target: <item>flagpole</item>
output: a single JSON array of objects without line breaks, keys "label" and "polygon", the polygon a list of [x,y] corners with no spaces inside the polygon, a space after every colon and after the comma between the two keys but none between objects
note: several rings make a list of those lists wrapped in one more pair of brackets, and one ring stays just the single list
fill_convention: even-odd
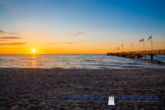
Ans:
[{"label": "flagpole", "polygon": [[143,41],[143,55],[144,53],[144,39]]},{"label": "flagpole", "polygon": [[122,53],[123,51],[123,43],[122,45]]},{"label": "flagpole", "polygon": [[152,34],[151,36],[151,52],[153,50],[153,46],[152,39]]},{"label": "flagpole", "polygon": [[144,51],[144,40],[143,42],[143,53]]}]

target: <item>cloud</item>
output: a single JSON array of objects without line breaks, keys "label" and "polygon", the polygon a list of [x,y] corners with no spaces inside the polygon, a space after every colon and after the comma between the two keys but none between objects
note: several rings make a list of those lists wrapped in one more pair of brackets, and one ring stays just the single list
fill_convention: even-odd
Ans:
[{"label": "cloud", "polygon": [[27,32],[23,32],[25,33],[20,33],[23,34],[31,34]]},{"label": "cloud", "polygon": [[50,44],[63,44],[61,43],[47,43]]},{"label": "cloud", "polygon": [[6,43],[0,44],[0,46],[7,45],[19,45],[28,44],[25,42],[20,42],[16,43]]},{"label": "cloud", "polygon": [[17,34],[15,33],[8,32],[4,30],[0,30],[0,34]]},{"label": "cloud", "polygon": [[13,33],[9,32],[8,34],[15,34],[17,33]]},{"label": "cloud", "polygon": [[76,34],[68,33],[64,33],[64,35],[76,35],[74,36],[79,35],[85,35],[81,33],[83,32],[79,32]]},{"label": "cloud", "polygon": [[163,42],[161,41],[165,42],[165,39],[159,39],[158,42]]},{"label": "cloud", "polygon": [[161,44],[161,43],[165,44],[165,39],[159,39],[156,41],[152,43],[157,44]]},{"label": "cloud", "polygon": [[1,41],[8,41],[6,40],[0,40]]},{"label": "cloud", "polygon": [[5,34],[9,32],[2,30],[1,31],[0,29],[0,33]]},{"label": "cloud", "polygon": [[65,43],[47,43],[50,44],[78,44],[82,42],[67,42]]},{"label": "cloud", "polygon": [[68,43],[63,43],[66,44],[77,44],[82,42],[66,42]]},{"label": "cloud", "polygon": [[21,39],[23,38],[17,37],[0,37],[0,39]]}]

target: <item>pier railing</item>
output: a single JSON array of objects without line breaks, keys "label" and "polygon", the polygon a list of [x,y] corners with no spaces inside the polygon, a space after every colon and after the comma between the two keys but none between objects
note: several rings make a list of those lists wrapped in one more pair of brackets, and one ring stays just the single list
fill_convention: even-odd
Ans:
[{"label": "pier railing", "polygon": [[153,51],[149,50],[141,51],[135,51],[125,52],[121,52],[109,53],[112,54],[141,54],[154,55],[159,55],[157,54],[162,55],[160,54],[165,55],[165,49],[161,49],[163,50],[151,50]]}]

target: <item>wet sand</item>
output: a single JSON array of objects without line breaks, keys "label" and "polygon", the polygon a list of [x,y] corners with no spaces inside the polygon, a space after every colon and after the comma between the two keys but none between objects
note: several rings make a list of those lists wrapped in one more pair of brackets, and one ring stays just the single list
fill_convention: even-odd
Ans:
[{"label": "wet sand", "polygon": [[[0,68],[0,109],[5,110],[17,110],[21,109],[30,110],[105,110],[107,109],[116,110],[165,110],[165,69],[102,69],[98,70],[94,69],[44,69],[22,68]],[[67,101],[67,95],[106,95],[108,94],[123,95],[159,95],[161,99],[157,102],[125,102],[119,102],[115,108],[107,108],[107,105],[103,102],[76,102],[72,101],[72,102]]]}]

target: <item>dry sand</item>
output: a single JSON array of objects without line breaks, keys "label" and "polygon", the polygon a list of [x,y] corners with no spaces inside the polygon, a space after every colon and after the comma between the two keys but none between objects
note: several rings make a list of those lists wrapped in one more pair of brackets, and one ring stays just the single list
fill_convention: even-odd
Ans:
[{"label": "dry sand", "polygon": [[165,110],[165,69],[102,69],[98,70],[82,69],[48,69],[16,68],[0,68],[0,109],[5,110],[10,110],[8,109],[15,110],[23,109],[32,110],[70,110],[104,110],[108,109],[105,103],[101,102],[67,102],[67,95],[105,95],[109,94],[124,95],[159,95],[161,98],[159,102],[130,102],[132,103],[126,102],[121,102],[114,108],[110,108],[113,110],[123,110],[121,109],[130,110]]}]

